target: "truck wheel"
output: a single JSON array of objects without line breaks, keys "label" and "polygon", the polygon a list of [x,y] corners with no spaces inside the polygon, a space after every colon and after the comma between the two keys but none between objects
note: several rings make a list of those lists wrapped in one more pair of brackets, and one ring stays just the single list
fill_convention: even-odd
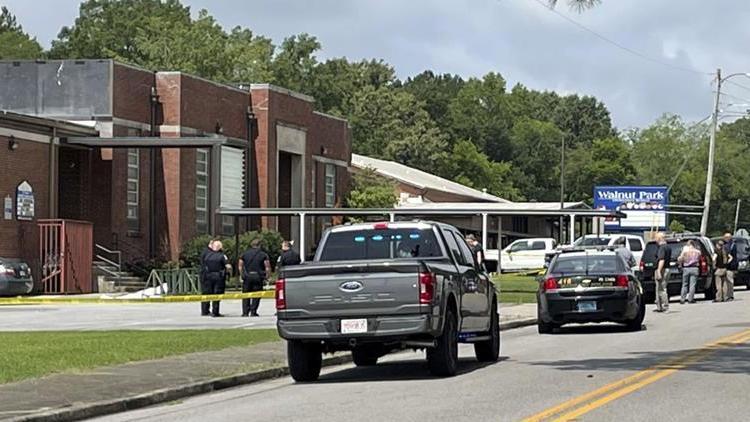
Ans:
[{"label": "truck wheel", "polygon": [[295,381],[302,382],[314,381],[318,379],[322,364],[322,353],[320,344],[314,343],[307,343],[297,340],[291,340],[287,342],[288,362],[290,374]]},{"label": "truck wheel", "polygon": [[555,327],[556,326],[552,323],[548,323],[544,322],[541,318],[538,318],[538,333],[541,334],[552,334]]},{"label": "truck wheel", "polygon": [[378,360],[380,356],[372,350],[357,347],[352,350],[352,355],[353,361],[356,366],[372,366],[376,365]]},{"label": "truck wheel", "polygon": [[458,365],[458,351],[457,322],[454,310],[449,309],[447,313],[445,322],[442,334],[437,339],[437,347],[427,349],[427,359],[430,372],[434,375],[441,376],[452,376],[456,374]]},{"label": "truck wheel", "polygon": [[480,362],[493,362],[497,361],[500,353],[500,344],[499,317],[497,313],[497,305],[495,301],[492,307],[491,320],[489,333],[490,339],[485,341],[475,343],[474,346],[476,358]]},{"label": "truck wheel", "polygon": [[626,327],[628,331],[640,331],[642,328],[643,321],[645,317],[645,304],[643,300],[643,295],[639,300],[639,309],[638,313],[635,318],[626,322]]}]

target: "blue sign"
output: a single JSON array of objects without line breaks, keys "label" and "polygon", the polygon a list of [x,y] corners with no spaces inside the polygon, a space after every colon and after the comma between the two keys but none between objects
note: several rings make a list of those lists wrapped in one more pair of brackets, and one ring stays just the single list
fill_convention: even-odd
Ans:
[{"label": "blue sign", "polygon": [[627,215],[626,219],[606,218],[604,224],[605,232],[639,231],[652,230],[665,230],[668,224],[666,210],[669,201],[668,196],[668,188],[664,186],[595,186],[594,191],[594,208],[619,211]]}]

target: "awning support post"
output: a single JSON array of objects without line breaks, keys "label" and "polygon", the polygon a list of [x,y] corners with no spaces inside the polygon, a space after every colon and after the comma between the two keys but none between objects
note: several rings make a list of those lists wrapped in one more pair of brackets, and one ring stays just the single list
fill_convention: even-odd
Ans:
[{"label": "awning support post", "polygon": [[498,234],[497,249],[498,253],[497,268],[497,272],[499,275],[502,271],[502,266],[501,262],[502,254],[501,256],[502,246],[502,216],[498,216],[497,218],[498,230]]},{"label": "awning support post", "polygon": [[482,246],[483,250],[486,253],[488,246],[488,213],[482,213]]},{"label": "awning support post", "polygon": [[305,213],[299,213],[299,226],[300,230],[299,237],[300,241],[299,250],[301,261],[303,262],[305,261],[306,253],[305,235],[306,229],[305,227],[306,215]]},{"label": "awning support post", "polygon": [[572,245],[575,241],[575,214],[571,214],[570,217],[570,223],[569,232],[570,244]]}]

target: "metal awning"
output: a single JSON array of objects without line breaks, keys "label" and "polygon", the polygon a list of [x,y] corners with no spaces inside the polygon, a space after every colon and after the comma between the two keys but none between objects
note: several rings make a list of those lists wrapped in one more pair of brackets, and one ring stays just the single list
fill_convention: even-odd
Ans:
[{"label": "metal awning", "polygon": [[[489,205],[460,208],[436,208],[420,207],[415,209],[401,208],[371,208],[367,209],[345,208],[219,208],[214,211],[218,215],[234,217],[235,221],[237,217],[246,216],[294,216],[299,217],[299,234],[301,255],[304,261],[305,241],[305,232],[306,216],[350,216],[355,215],[388,216],[390,221],[395,221],[396,216],[410,216],[414,217],[435,216],[482,216],[482,243],[484,250],[487,250],[488,242],[488,217],[493,216],[499,217],[506,216],[568,216],[570,221],[571,244],[574,240],[575,217],[605,217],[626,218],[625,214],[617,211],[586,209],[536,209],[530,208],[498,209],[497,204],[487,204]],[[498,218],[498,235],[502,236],[502,218]],[[237,238],[236,245],[240,245]],[[240,235],[235,233],[236,237]]]},{"label": "metal awning", "polygon": [[481,207],[467,208],[430,208],[426,207],[412,208],[370,208],[366,209],[346,208],[220,208],[216,210],[216,214],[228,216],[328,216],[359,215],[388,216],[392,215],[423,216],[436,215],[440,216],[469,215],[516,216],[566,216],[589,217],[605,217],[626,218],[625,214],[616,211],[587,209],[551,209],[543,210],[530,208],[500,209],[491,206]]},{"label": "metal awning", "polygon": [[182,137],[174,138],[150,137],[68,137],[61,143],[80,146],[108,148],[202,148],[218,146],[226,144],[228,139],[222,136],[213,136],[211,137]]}]

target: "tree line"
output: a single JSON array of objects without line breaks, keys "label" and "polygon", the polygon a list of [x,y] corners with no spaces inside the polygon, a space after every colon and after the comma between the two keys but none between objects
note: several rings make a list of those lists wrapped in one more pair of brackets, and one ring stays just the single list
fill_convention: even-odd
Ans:
[{"label": "tree line", "polygon": [[[654,184],[671,186],[671,203],[702,204],[707,156],[707,133],[705,124],[692,125],[675,116],[665,115],[646,128],[621,131],[614,127],[607,106],[595,97],[534,90],[519,83],[511,87],[497,70],[472,78],[430,70],[399,80],[393,66],[380,59],[353,61],[344,57],[318,60],[321,44],[312,34],[294,34],[277,43],[244,27],[224,28],[204,9],[192,18],[190,8],[177,0],[85,0],[80,6],[79,15],[71,25],[63,27],[47,51],[25,30],[5,7],[0,18],[0,59],[23,59],[110,58],[152,70],[178,70],[229,84],[272,83],[313,96],[318,110],[350,120],[354,153],[399,162],[511,200],[554,201],[560,200],[560,150],[565,143],[565,199],[591,202],[594,185]],[[733,221],[735,198],[747,198],[750,190],[746,149],[750,146],[750,121],[744,118],[722,126],[718,139],[716,185],[711,229],[720,231]],[[675,217],[676,222],[697,229],[697,218]],[[375,184],[373,175],[366,175],[359,185]],[[354,200],[367,202],[367,194]]]}]

